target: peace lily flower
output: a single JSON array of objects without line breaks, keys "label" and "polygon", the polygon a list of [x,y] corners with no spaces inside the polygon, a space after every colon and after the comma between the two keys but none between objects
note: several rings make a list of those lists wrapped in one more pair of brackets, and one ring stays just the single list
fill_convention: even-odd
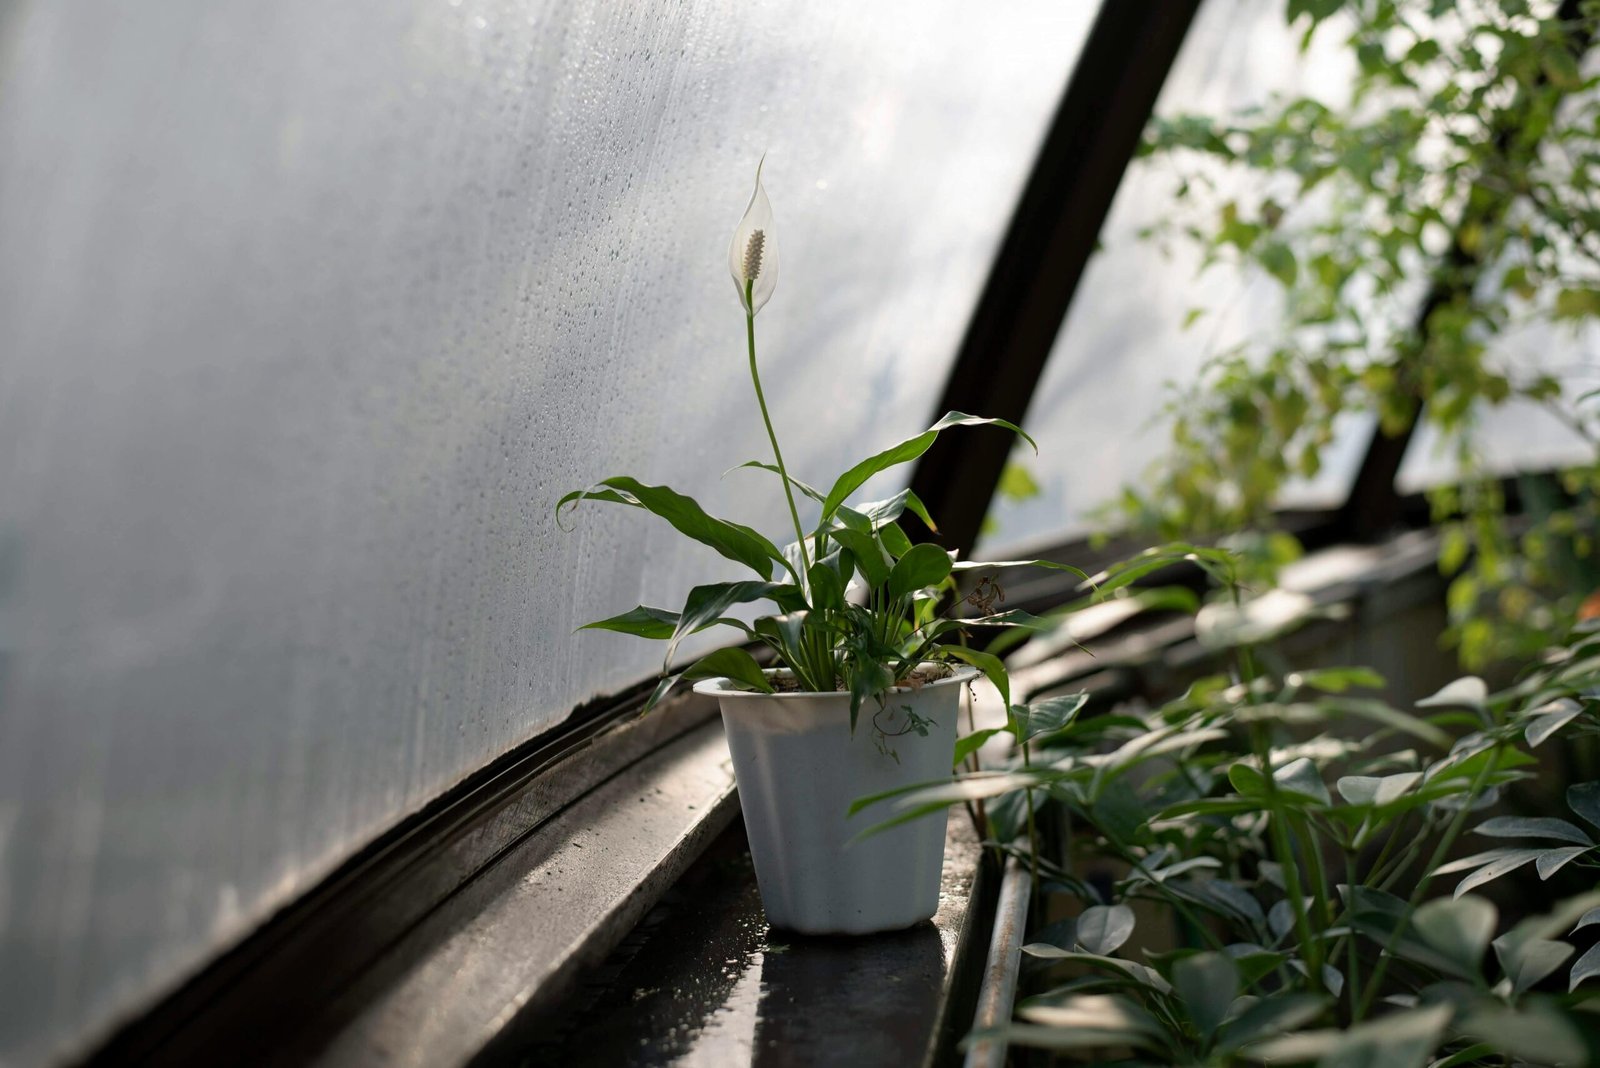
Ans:
[{"label": "peace lily flower", "polygon": [[746,211],[735,231],[729,246],[729,268],[741,302],[749,315],[754,315],[768,302],[775,288],[778,259],[778,252],[773,233],[773,219],[771,205],[760,180],[764,157],[758,165],[754,192]]},{"label": "peace lily flower", "polygon": [[[988,673],[1004,694],[1007,684],[1000,660],[943,638],[975,622],[939,614],[958,572],[978,568],[1033,566],[1080,571],[1052,561],[958,562],[938,544],[913,545],[897,520],[908,511],[935,530],[923,503],[908,489],[884,500],[848,507],[847,500],[877,473],[920,458],[943,430],[960,426],[996,425],[1033,441],[1012,422],[952,412],[922,432],[868,457],[840,474],[826,494],[789,476],[760,378],[754,317],[774,294],[778,256],[772,230],[772,210],[757,167],[754,192],[729,245],[728,264],[745,315],[748,370],[773,460],[742,463],[777,474],[792,525],[793,545],[781,547],[754,529],[707,514],[692,497],[622,475],[561,497],[556,512],[589,498],[644,509],[670,522],[680,533],[755,571],[757,581],[711,583],[695,587],[679,613],[646,606],[586,626],[668,641],[662,680],[645,705],[651,708],[678,682],[726,676],[740,688],[771,693],[774,685],[762,667],[744,647],[723,648],[674,673],[672,660],[681,640],[715,625],[729,625],[771,649],[777,662],[806,693],[847,692],[852,728],[863,700],[878,699],[894,686],[917,686],[918,672],[931,662],[965,661]],[[993,605],[985,604],[977,623],[988,626],[1037,626],[1024,612],[989,613]],[[748,625],[727,611],[735,605],[768,601],[778,610]],[[817,521],[809,533],[801,523],[794,490],[799,489],[818,505]]]}]

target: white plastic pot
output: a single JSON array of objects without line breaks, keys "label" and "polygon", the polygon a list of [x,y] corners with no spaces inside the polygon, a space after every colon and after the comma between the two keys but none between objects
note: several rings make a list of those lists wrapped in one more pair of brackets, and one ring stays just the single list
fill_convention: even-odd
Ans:
[{"label": "white plastic pot", "polygon": [[[783,693],[768,695],[737,690],[725,678],[701,682],[695,690],[719,698],[754,866],[767,919],[773,926],[808,934],[857,934],[900,929],[932,917],[937,909],[948,814],[926,816],[851,844],[854,835],[894,815],[887,802],[848,817],[850,803],[863,796],[951,776],[962,684],[977,674],[966,669],[917,689],[899,688],[862,704],[854,733],[850,728],[849,693]],[[926,736],[908,727],[914,716],[926,723]]]}]

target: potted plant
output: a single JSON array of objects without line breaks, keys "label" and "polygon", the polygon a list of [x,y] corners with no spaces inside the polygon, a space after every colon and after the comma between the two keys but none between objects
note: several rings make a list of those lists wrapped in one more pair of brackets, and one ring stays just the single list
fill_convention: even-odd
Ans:
[{"label": "potted plant", "polygon": [[[749,373],[773,458],[740,465],[776,475],[786,500],[794,541],[780,547],[757,530],[708,515],[692,497],[623,475],[566,495],[556,504],[557,517],[588,499],[641,508],[755,573],[754,579],[696,585],[678,612],[645,606],[586,625],[667,642],[662,678],[646,705],[651,708],[680,680],[719,698],[760,890],[770,924],[804,933],[861,933],[902,928],[932,916],[937,906],[946,817],[905,823],[857,845],[851,841],[872,820],[848,813],[851,800],[951,774],[961,685],[981,671],[1006,692],[1006,676],[997,658],[959,644],[968,625],[1031,626],[1037,621],[1023,612],[992,612],[993,597],[978,594],[976,618],[952,618],[957,575],[969,569],[1033,565],[1077,570],[1041,560],[988,564],[960,561],[937,544],[913,544],[897,522],[907,510],[937,530],[921,501],[908,489],[878,501],[846,503],[872,476],[921,456],[944,429],[993,424],[1032,440],[1012,423],[951,412],[922,432],[854,464],[823,491],[790,475],[775,433],[757,367],[754,321],[775,287],[777,262],[771,208],[757,168],[755,192],[730,244],[729,266],[745,315]],[[770,654],[774,666],[763,667],[746,647],[722,648],[675,672],[670,668],[683,638],[718,625],[730,627]],[[743,604],[768,604],[773,610],[748,623],[727,613]],[[797,492],[817,514],[809,532],[802,525]]]}]

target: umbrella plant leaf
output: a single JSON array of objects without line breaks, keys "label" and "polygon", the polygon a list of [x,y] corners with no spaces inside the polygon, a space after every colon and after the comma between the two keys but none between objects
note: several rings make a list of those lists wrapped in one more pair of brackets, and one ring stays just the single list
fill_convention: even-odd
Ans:
[{"label": "umbrella plant leaf", "polygon": [[1108,956],[1127,941],[1136,926],[1133,910],[1124,905],[1107,906],[1091,906],[1078,916],[1076,923],[1077,941],[1084,951],[1097,955]]},{"label": "umbrella plant leaf", "polygon": [[1203,1043],[1208,1043],[1226,1016],[1238,992],[1239,976],[1235,962],[1223,953],[1205,952],[1185,957],[1174,964],[1171,971],[1171,981],[1191,1022],[1200,1034]]},{"label": "umbrella plant leaf", "polygon": [[1591,824],[1600,826],[1600,782],[1577,783],[1569,787],[1567,793],[1567,801],[1572,810]]},{"label": "umbrella plant leaf", "polygon": [[1547,880],[1553,875],[1573,860],[1589,851],[1591,847],[1570,846],[1553,849],[1544,852],[1536,859],[1536,868],[1541,880]]},{"label": "umbrella plant leaf", "polygon": [[1416,934],[1426,943],[1458,964],[1466,974],[1477,974],[1485,951],[1493,934],[1498,914],[1494,905],[1486,899],[1475,896],[1459,896],[1453,899],[1435,899],[1422,904],[1413,915],[1412,926]]},{"label": "umbrella plant leaf", "polygon": [[1453,681],[1429,697],[1418,700],[1415,705],[1420,708],[1447,707],[1467,707],[1479,710],[1483,707],[1488,695],[1487,686],[1483,679],[1475,676],[1467,676]]},{"label": "umbrella plant leaf", "polygon": [[1506,816],[1492,818],[1474,828],[1475,833],[1487,836],[1504,838],[1519,837],[1554,839],[1584,845],[1592,845],[1592,840],[1582,829],[1567,821],[1552,817],[1535,817]]},{"label": "umbrella plant leaf", "polygon": [[1585,980],[1600,974],[1600,944],[1596,944],[1584,953],[1572,967],[1569,977],[1569,993]]}]

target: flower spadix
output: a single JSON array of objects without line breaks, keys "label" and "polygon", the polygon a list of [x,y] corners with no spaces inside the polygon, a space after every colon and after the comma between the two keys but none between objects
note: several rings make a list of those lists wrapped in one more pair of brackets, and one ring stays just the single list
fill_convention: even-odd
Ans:
[{"label": "flower spadix", "polygon": [[761,182],[761,164],[758,164],[754,192],[744,215],[733,234],[729,249],[729,268],[741,302],[749,314],[753,315],[761,309],[770,298],[775,288],[778,259],[778,250],[774,239],[772,209]]}]

